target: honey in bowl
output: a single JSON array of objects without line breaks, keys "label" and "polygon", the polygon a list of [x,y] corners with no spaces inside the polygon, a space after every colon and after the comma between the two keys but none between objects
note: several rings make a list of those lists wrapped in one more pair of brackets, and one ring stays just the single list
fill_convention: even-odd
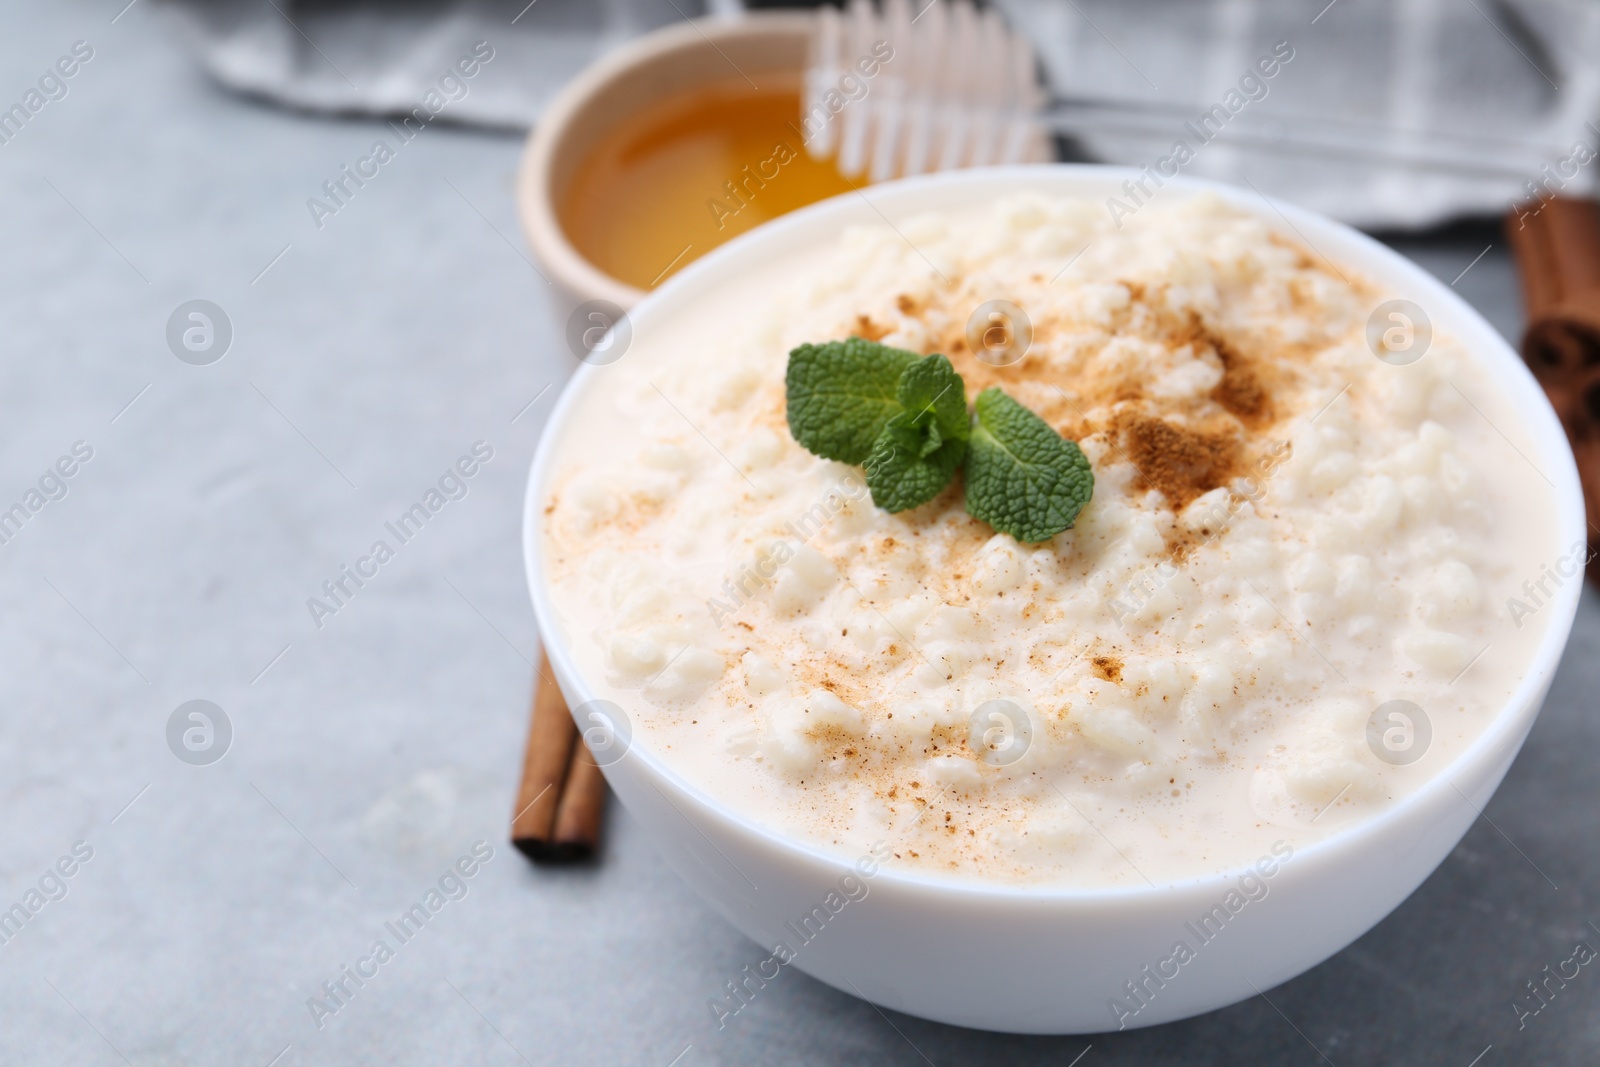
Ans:
[{"label": "honey in bowl", "polygon": [[641,289],[649,289],[716,246],[778,215],[854,188],[829,161],[817,161],[807,153],[798,121],[801,111],[799,80],[782,85],[768,76],[758,88],[737,77],[664,99],[634,114],[608,132],[579,163],[558,205],[561,224],[569,240],[585,258],[610,276]]}]

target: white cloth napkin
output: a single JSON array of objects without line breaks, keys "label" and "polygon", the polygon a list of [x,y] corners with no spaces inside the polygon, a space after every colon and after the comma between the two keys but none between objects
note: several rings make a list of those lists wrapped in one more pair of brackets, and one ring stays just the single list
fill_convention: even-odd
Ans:
[{"label": "white cloth napkin", "polygon": [[703,0],[438,0],[433,3],[369,0],[155,0],[192,44],[203,69],[231,89],[303,109],[343,113],[401,115],[421,105],[430,90],[444,95],[438,82],[481,41],[494,51],[492,59],[438,116],[456,122],[515,128],[530,128],[543,106],[557,90],[609,47],[659,26],[707,13]]},{"label": "white cloth napkin", "polygon": [[[1600,163],[1600,130],[1589,123],[1600,117],[1600,4],[1565,0],[1147,0],[1002,0],[1011,22],[1035,44],[1056,95],[1164,102],[1189,108],[1195,118],[1220,104],[1253,71],[1266,95],[1245,101],[1214,143],[1203,144],[1178,120],[1165,136],[1086,135],[1080,140],[1088,157],[1138,166],[1157,161],[1184,139],[1195,154],[1181,172],[1244,184],[1361,226],[1413,228],[1468,214],[1499,214],[1534,181],[1567,193],[1592,193]],[[1295,137],[1318,137],[1336,122],[1341,140],[1441,157],[1446,150],[1495,173],[1385,166],[1349,153],[1249,149],[1230,137],[1232,127],[1263,123]],[[1260,78],[1256,64],[1282,42],[1294,54],[1271,79]],[[1429,146],[1442,135],[1459,135],[1453,145]]]}]

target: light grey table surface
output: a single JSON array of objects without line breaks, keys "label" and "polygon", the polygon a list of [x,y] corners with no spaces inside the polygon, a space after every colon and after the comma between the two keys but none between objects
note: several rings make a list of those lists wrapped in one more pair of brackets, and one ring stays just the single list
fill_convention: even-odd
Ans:
[{"label": "light grey table surface", "polygon": [[[1527,981],[1599,937],[1595,691],[1600,682],[1600,610],[1588,595],[1549,705],[1487,816],[1412,899],[1349,950],[1262,998],[1171,1027],[1082,1038],[1025,1038],[959,1030],[879,1010],[790,971],[719,1033],[704,1002],[763,952],[717,919],[665,867],[624,811],[613,809],[603,861],[581,870],[534,869],[506,844],[536,642],[519,553],[520,490],[539,429],[572,358],[556,341],[543,284],[525,260],[511,198],[518,137],[428,128],[319,231],[304,202],[386,131],[381,124],[289,115],[223,94],[199,77],[147,5],[61,0],[0,13],[0,102],[18,98],[77,40],[95,56],[0,154],[0,507],[19,500],[76,441],[94,453],[0,553],[0,910],[25,900],[77,841],[93,853],[0,951],[0,1064],[544,1064],[901,1063],[1428,1063],[1510,1063],[1591,1064],[1600,1059],[1600,973],[1590,966],[1519,1033],[1511,1003]],[[479,440],[494,454],[469,486],[319,630],[305,604]],[[320,1027],[306,1004],[478,840],[494,855],[443,910]],[[1519,325],[1512,273],[1498,233],[1471,228],[1403,245],[1447,281],[1494,243],[1456,286],[1510,335]],[[164,339],[169,314],[191,297],[220,304],[235,331],[227,356],[206,367],[179,362]],[[194,767],[174,758],[165,733],[174,708],[200,697],[223,707],[235,734],[221,762]]]}]

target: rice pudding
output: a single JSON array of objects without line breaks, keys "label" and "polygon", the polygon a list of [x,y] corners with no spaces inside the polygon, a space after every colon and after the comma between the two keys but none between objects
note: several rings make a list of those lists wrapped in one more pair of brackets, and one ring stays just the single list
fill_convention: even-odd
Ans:
[{"label": "rice pudding", "polygon": [[[1413,363],[1380,361],[1368,343],[1368,319],[1392,295],[1216,196],[1172,193],[1114,227],[1098,202],[1015,195],[979,209],[845,231],[671,316],[605,368],[558,440],[540,542],[557,620],[584,675],[630,717],[633,737],[695,786],[761,824],[852,860],[878,839],[890,842],[895,867],[958,879],[1091,887],[1180,879],[1248,864],[1280,840],[1308,844],[1376,811],[1447,767],[1512,694],[1547,622],[1523,589],[1576,547],[1556,543],[1554,493],[1525,459],[1527,433],[1475,357],[1440,332]],[[996,385],[1080,445],[1094,472],[1093,496],[1070,529],[1040,544],[1023,544],[966,514],[960,478],[928,505],[893,515],[874,506],[860,469],[814,457],[793,441],[785,418],[785,367],[792,348],[853,336],[951,360],[971,395]],[[1032,341],[1015,362],[980,360],[968,338],[973,311],[999,298],[1024,310]]]}]

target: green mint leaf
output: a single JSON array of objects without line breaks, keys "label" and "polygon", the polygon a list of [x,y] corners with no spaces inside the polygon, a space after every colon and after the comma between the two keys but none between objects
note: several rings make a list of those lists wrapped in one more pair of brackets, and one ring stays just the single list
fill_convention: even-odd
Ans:
[{"label": "green mint leaf", "polygon": [[1060,436],[1040,417],[993,386],[983,391],[976,400],[976,424],[972,432],[966,467],[966,510],[974,517],[1024,543],[1042,542],[1068,528],[1092,496],[1093,477],[1090,465],[1077,444]]},{"label": "green mint leaf", "polygon": [[916,354],[854,337],[844,341],[802,345],[790,352],[786,376],[788,425],[795,440],[810,452],[824,458],[857,465],[866,462],[887,422],[902,409],[896,392],[905,370],[922,361]]},{"label": "green mint leaf", "polygon": [[936,420],[918,426],[918,415],[909,411],[902,411],[891,418],[880,433],[865,464],[867,484],[876,505],[890,512],[898,512],[919,506],[937,497],[951,481],[967,451],[967,440],[960,438],[944,437]]},{"label": "green mint leaf", "polygon": [[963,380],[944,355],[934,354],[920,360],[905,369],[897,385],[897,398],[902,408],[912,417],[918,426],[933,427],[935,446],[945,439],[965,441],[969,438],[971,426]]}]

